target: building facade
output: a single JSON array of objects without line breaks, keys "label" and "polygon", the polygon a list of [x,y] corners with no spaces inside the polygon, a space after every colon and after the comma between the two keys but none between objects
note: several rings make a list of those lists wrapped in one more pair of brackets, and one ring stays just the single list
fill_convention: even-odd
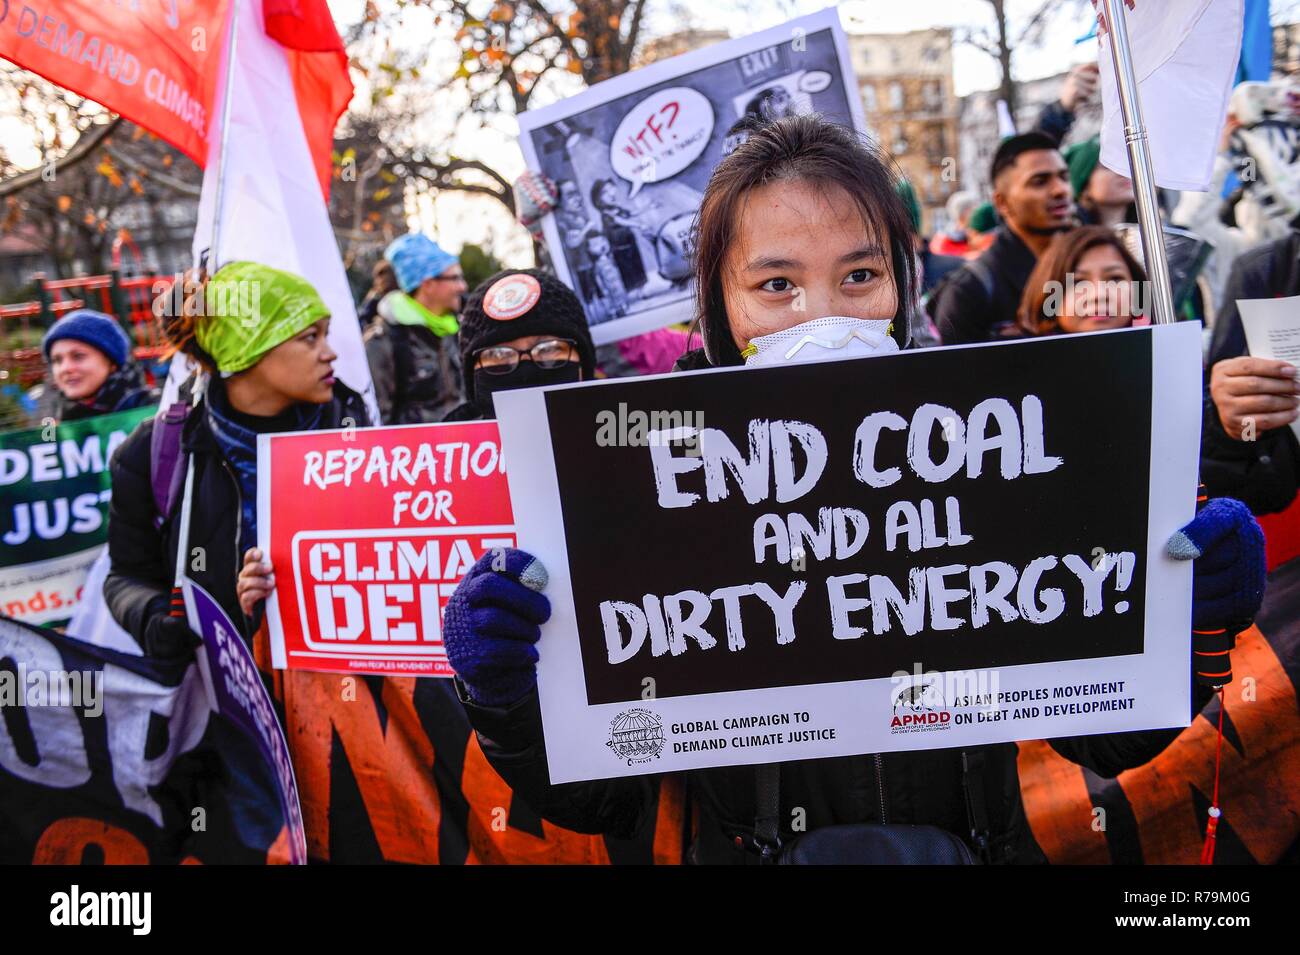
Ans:
[{"label": "building facade", "polygon": [[959,104],[953,89],[952,30],[932,29],[895,34],[852,34],[848,37],[853,69],[856,75],[870,132],[883,151],[892,156],[913,187],[922,208],[922,230],[927,235],[943,225],[943,208],[950,194],[958,189]]},{"label": "building facade", "polygon": [[[998,119],[998,106],[1000,90],[976,91],[961,98],[959,110],[959,130],[958,179],[962,190],[976,192],[982,199],[990,199],[992,190],[988,175],[993,155],[1001,138]],[[1013,118],[1017,132],[1025,132],[1034,128],[1044,108],[1059,99],[1068,71],[1049,76],[1017,83],[1018,109]],[[1075,122],[1065,140],[1065,145],[1086,139],[1099,133],[1101,125],[1101,111],[1099,97],[1084,105],[1077,111]]]}]

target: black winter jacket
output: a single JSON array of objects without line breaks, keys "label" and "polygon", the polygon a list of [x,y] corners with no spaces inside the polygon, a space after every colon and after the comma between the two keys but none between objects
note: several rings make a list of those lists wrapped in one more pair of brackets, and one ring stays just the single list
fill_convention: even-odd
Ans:
[{"label": "black winter jacket", "polygon": [[[1300,482],[1300,444],[1290,426],[1260,432],[1254,441],[1236,441],[1226,434],[1207,388],[1203,418],[1202,478],[1211,496],[1232,496],[1244,501],[1257,515],[1285,510],[1296,497]],[[1300,295],[1300,233],[1292,232],[1286,237],[1254,248],[1242,254],[1232,266],[1214,328],[1207,368],[1211,368],[1216,362],[1246,354],[1246,340],[1237,304],[1238,300]]]},{"label": "black winter jacket", "polygon": [[[143,646],[146,625],[153,615],[165,614],[176,572],[181,500],[179,493],[161,528],[155,526],[156,512],[151,480],[151,443],[155,419],[142,422],[114,454],[110,465],[114,492],[110,506],[108,544],[111,568],[103,589],[113,618]],[[205,400],[190,411],[182,436],[182,447],[191,455],[195,466],[193,501],[188,546],[191,557],[188,576],[211,594],[233,622],[243,627],[246,640],[251,640],[255,623],[243,617],[234,588],[243,560],[238,548],[241,495],[233,467],[227,462],[209,426]],[[334,399],[325,407],[319,429],[342,428],[344,419],[370,421],[362,397],[340,383],[334,385]]]},{"label": "black winter jacket", "polygon": [[399,325],[380,316],[364,332],[365,347],[383,425],[420,424],[440,421],[463,400],[462,370],[457,335],[439,336],[425,326]]},{"label": "black winter jacket", "polygon": [[[948,830],[971,843],[972,818],[966,807],[969,793],[987,807],[979,823],[988,830],[990,862],[1027,864],[1047,861],[1028,825],[1020,792],[1015,743],[988,746],[833,758],[782,763],[780,770],[782,840],[790,839],[795,806],[803,809],[807,831],[833,825],[876,822],[926,824]],[[575,831],[631,837],[654,824],[660,776],[646,776],[552,785],[549,781],[538,698],[534,692],[510,707],[489,707],[472,703],[457,680],[458,691],[487,758],[499,774],[536,813],[555,824]],[[685,774],[689,795],[698,811],[690,860],[703,864],[745,864],[757,862],[757,856],[743,848],[753,842],[756,810],[756,771],[751,765],[694,771]],[[1166,748],[1182,730],[1170,729],[1063,738],[1048,741],[1059,754],[1105,778],[1148,762]],[[710,367],[701,349],[685,354],[674,370],[691,370]],[[1209,691],[1198,687],[1193,694],[1194,714],[1210,700]]]},{"label": "black winter jacket", "polygon": [[932,293],[927,306],[944,345],[974,343],[1022,335],[1015,321],[1024,288],[1036,263],[1036,257],[1020,238],[1004,225],[999,227],[991,244],[977,259],[948,274]]}]

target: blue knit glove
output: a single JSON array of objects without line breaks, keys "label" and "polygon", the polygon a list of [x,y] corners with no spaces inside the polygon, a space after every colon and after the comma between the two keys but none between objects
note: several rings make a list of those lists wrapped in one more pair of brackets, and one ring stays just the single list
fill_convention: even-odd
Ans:
[{"label": "blue knit glove", "polygon": [[1172,536],[1167,545],[1168,556],[1181,560],[1194,559],[1193,600],[1193,628],[1202,631],[1225,627],[1235,633],[1250,623],[1261,605],[1266,576],[1263,532],[1245,503],[1231,498],[1214,498],[1205,505],[1195,518]]},{"label": "blue knit glove", "polygon": [[551,614],[549,601],[540,593],[549,578],[543,565],[530,554],[514,548],[498,548],[485,553],[463,578],[449,600],[444,617],[444,643],[450,665],[463,682],[472,701],[489,706],[508,706],[520,700],[535,687],[538,655],[535,645],[540,636],[540,626]]}]

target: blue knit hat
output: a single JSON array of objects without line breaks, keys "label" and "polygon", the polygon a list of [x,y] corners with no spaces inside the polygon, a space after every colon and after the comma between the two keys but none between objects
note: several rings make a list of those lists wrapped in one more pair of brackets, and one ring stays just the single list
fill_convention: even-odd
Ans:
[{"label": "blue knit hat", "polygon": [[385,250],[384,257],[392,264],[397,281],[403,292],[411,293],[426,279],[437,277],[458,261],[457,257],[447,252],[429,238],[419,233],[410,233],[393,241]]},{"label": "blue knit hat", "polygon": [[121,367],[127,363],[132,346],[126,334],[114,318],[106,314],[92,310],[83,309],[74,311],[57,321],[46,333],[42,342],[42,349],[46,361],[50,361],[50,350],[55,342],[66,339],[76,340],[98,349],[116,366]]}]

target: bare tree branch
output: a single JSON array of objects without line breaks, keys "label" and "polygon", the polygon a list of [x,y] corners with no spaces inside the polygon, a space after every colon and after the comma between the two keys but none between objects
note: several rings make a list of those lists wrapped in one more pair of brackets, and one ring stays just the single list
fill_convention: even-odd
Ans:
[{"label": "bare tree branch", "polygon": [[[107,123],[92,127],[80,136],[72,148],[54,164],[56,171],[60,168],[68,169],[74,167],[92,154],[99,145],[119,127],[122,118],[115,116]],[[39,166],[11,178],[0,183],[0,197],[10,195],[42,180],[44,166]]]}]

